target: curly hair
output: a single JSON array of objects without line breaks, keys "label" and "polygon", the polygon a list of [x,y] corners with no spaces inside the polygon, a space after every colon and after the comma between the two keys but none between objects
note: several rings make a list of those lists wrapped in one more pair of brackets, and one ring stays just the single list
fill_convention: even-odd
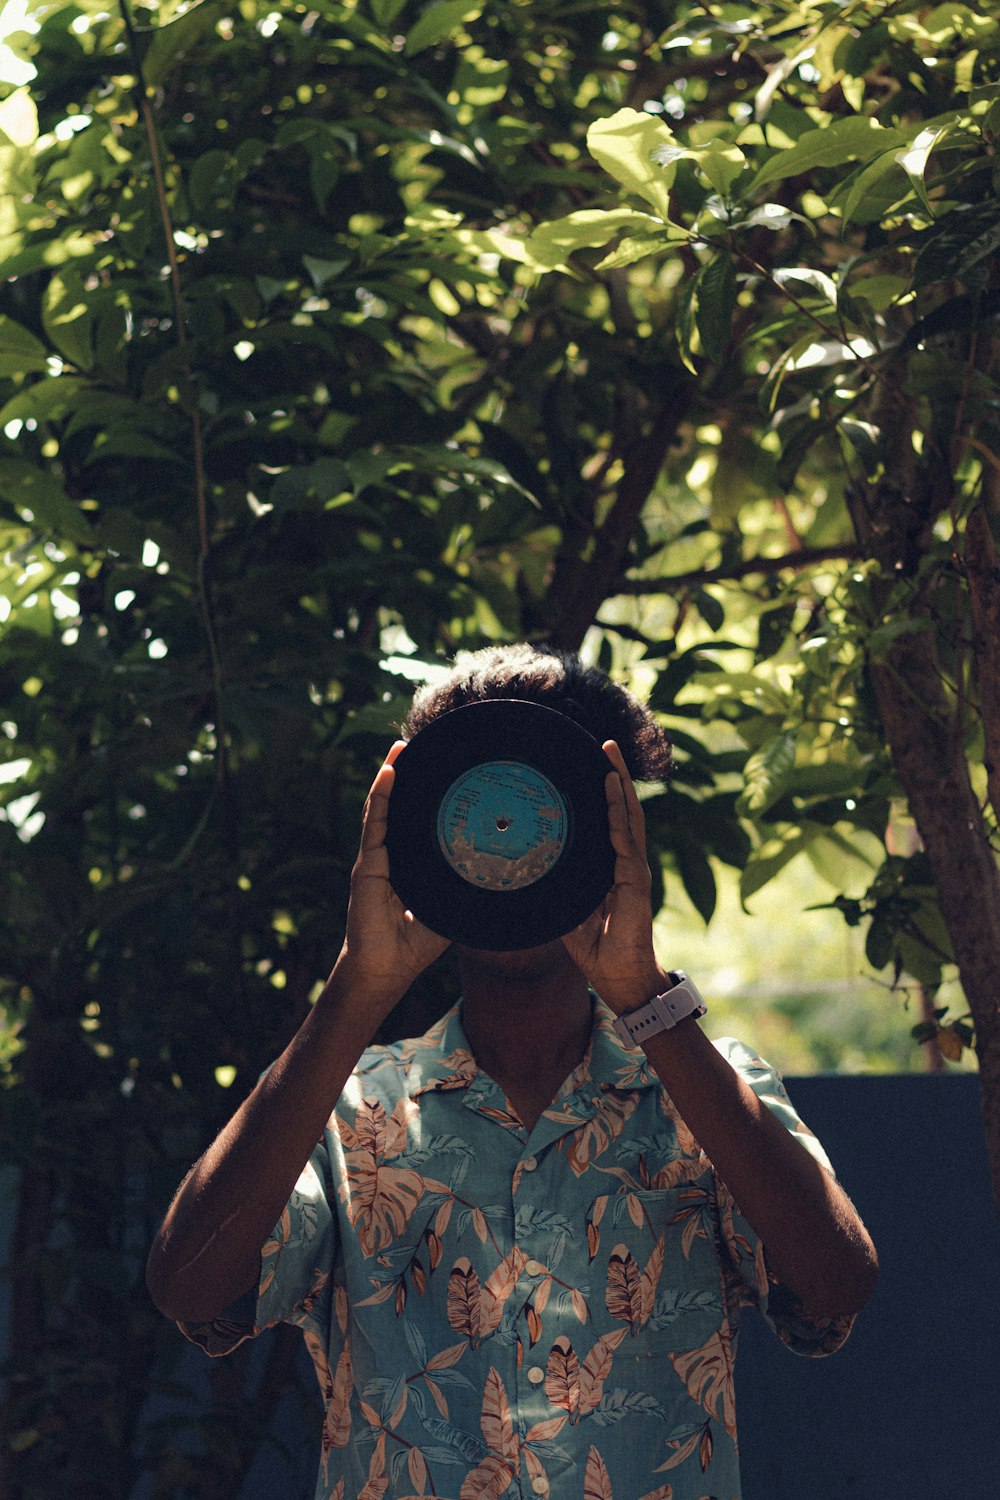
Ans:
[{"label": "curly hair", "polygon": [[634,696],[599,669],[585,666],[575,654],[542,645],[519,644],[489,647],[473,652],[459,653],[447,678],[418,689],[401,729],[407,740],[445,713],[476,702],[507,698],[531,701],[556,710],[577,723],[600,743],[611,738],[618,743],[630,775],[637,780],[649,781],[667,778],[671,769],[671,745],[665,732],[648,711]]}]

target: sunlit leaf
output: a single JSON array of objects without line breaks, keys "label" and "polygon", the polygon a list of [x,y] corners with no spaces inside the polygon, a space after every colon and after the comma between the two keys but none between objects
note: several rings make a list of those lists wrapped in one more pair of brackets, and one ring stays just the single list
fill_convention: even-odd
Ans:
[{"label": "sunlit leaf", "polygon": [[654,159],[654,153],[673,144],[673,134],[666,125],[649,114],[624,107],[613,115],[590,126],[587,133],[588,149],[597,162],[627,190],[645,199],[663,221],[670,218],[669,190],[676,173],[676,163],[671,160],[662,165]]},{"label": "sunlit leaf", "polygon": [[406,33],[405,51],[408,56],[412,56],[452,36],[463,23],[473,20],[481,14],[482,6],[468,0],[436,0],[422,12],[420,17]]},{"label": "sunlit leaf", "polygon": [[878,154],[900,145],[905,139],[905,132],[884,128],[870,116],[850,116],[834,121],[826,127],[807,131],[791,146],[778,152],[760,169],[747,189],[747,194],[754,194],[767,184],[812,170],[837,166],[856,160],[867,161]]},{"label": "sunlit leaf", "polygon": [[561,265],[567,256],[578,250],[602,246],[622,230],[637,229],[662,233],[664,228],[654,216],[623,208],[610,210],[592,209],[579,210],[564,217],[542,225],[532,233],[525,248],[529,262],[548,269]]},{"label": "sunlit leaf", "polygon": [[909,146],[903,151],[898,153],[896,159],[909,178],[928,214],[933,215],[933,210],[926,182],[926,171],[931,154],[947,131],[946,127],[928,128],[920,132]]}]

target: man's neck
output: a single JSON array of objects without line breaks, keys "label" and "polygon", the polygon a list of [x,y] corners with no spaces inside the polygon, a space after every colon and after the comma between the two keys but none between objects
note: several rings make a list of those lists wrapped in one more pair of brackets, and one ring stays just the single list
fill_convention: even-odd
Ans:
[{"label": "man's neck", "polygon": [[542,948],[499,954],[463,949],[459,956],[463,994],[462,1023],[478,1067],[490,1075],[506,1092],[528,1129],[556,1095],[560,1085],[585,1056],[592,1029],[592,1007],[586,980],[559,942]]}]

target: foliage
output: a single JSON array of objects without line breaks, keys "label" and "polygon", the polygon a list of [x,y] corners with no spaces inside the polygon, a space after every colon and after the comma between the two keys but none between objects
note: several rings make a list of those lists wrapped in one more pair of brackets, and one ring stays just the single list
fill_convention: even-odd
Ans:
[{"label": "foliage", "polygon": [[[972,778],[980,843],[996,835],[989,799],[989,571],[997,532],[979,497],[997,463],[996,400],[989,368],[997,310],[997,22],[982,7],[897,4],[709,5],[633,0],[611,11],[588,0],[339,0],[101,6],[29,0],[25,31],[6,40],[37,72],[0,102],[0,527],[3,551],[0,999],[7,1016],[0,1117],[5,1158],[22,1172],[10,1310],[17,1341],[3,1414],[6,1495],[125,1497],[146,1474],[162,1496],[235,1496],[267,1424],[266,1380],[241,1423],[223,1377],[195,1459],[179,1436],[187,1416],[143,1422],[148,1390],[169,1391],[176,1350],[141,1287],[143,1249],[177,1179],[301,1018],[338,946],[361,799],[415,677],[458,648],[523,635],[578,647],[648,691],[677,745],[677,778],[646,798],[653,849],[708,921],[720,863],[739,870],[745,902],[804,856],[827,876],[846,920],[864,925],[871,964],[934,989],[958,964],[974,1014],[975,968],[931,824],[898,748],[890,685],[928,706],[941,742]],[[447,965],[410,999],[402,1030],[455,993]]]}]

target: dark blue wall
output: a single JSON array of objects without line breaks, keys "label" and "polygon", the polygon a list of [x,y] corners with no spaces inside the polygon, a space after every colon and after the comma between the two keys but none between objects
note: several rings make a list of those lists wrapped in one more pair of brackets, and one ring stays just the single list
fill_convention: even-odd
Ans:
[{"label": "dark blue wall", "polygon": [[756,1319],[747,1319],[741,1341],[737,1385],[745,1500],[1000,1500],[1000,1227],[989,1183],[975,1077],[957,1076],[819,1077],[785,1080],[798,1111],[824,1142],[843,1182],[873,1235],[881,1259],[880,1285],[843,1350],[829,1359],[813,1361],[792,1357]]}]

